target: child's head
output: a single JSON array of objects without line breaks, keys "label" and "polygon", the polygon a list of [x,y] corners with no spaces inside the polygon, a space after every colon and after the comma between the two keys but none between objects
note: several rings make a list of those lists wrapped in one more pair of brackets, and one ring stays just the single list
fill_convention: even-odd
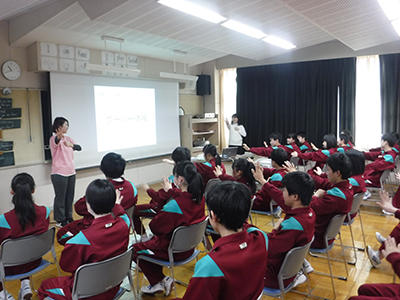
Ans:
[{"label": "child's head", "polygon": [[335,153],[328,158],[326,162],[327,164],[327,174],[328,180],[332,183],[336,183],[341,181],[350,177],[352,172],[352,166],[350,158],[345,154],[343,153]]},{"label": "child's head", "polygon": [[66,133],[69,127],[69,123],[68,120],[63,117],[56,117],[53,123],[52,128],[53,132],[56,133],[58,129],[60,129],[61,128],[63,133]]},{"label": "child's head", "polygon": [[86,190],[85,197],[86,197],[86,201],[88,205],[89,213],[91,209],[95,214],[99,215],[111,213],[116,201],[116,192],[114,187],[110,181],[102,179],[96,179],[90,183]]},{"label": "child's head", "polygon": [[278,168],[283,167],[284,163],[284,162],[288,160],[288,155],[286,151],[281,148],[277,148],[272,151],[270,156],[272,163],[272,167],[274,168]]},{"label": "child's head", "polygon": [[395,140],[395,144],[398,143],[398,142],[400,138],[399,133],[395,132],[393,132],[391,133]]},{"label": "child's head", "polygon": [[361,175],[364,173],[365,169],[365,158],[362,152],[359,151],[354,149],[349,149],[351,150],[346,151],[346,155],[350,158],[352,167],[352,172],[351,176]]},{"label": "child's head", "polygon": [[35,189],[35,184],[34,180],[31,175],[25,173],[21,173],[14,176],[12,180],[11,185],[12,202],[14,205],[16,214],[19,222],[23,230],[24,230],[26,226],[30,221],[34,225],[36,214],[33,200],[32,195]]},{"label": "child's head", "polygon": [[185,161],[190,161],[191,159],[191,153],[189,149],[185,147],[179,147],[181,146],[177,147],[176,147],[172,153],[171,157],[172,159],[175,163],[176,165],[178,162]]},{"label": "child's head", "polygon": [[346,129],[345,129],[341,131],[340,134],[344,134],[348,137],[350,142],[353,144],[353,138],[351,133],[350,130]]},{"label": "child's head", "polygon": [[220,225],[229,230],[236,231],[242,227],[249,214],[251,198],[251,194],[248,188],[241,183],[229,181],[225,181],[217,184],[211,188],[210,192],[207,193],[206,201],[208,209],[210,213],[210,222],[214,229]]},{"label": "child's head", "polygon": [[306,133],[301,131],[296,134],[297,135],[297,139],[302,145],[306,140]]},{"label": "child's head", "polygon": [[126,163],[125,159],[119,154],[112,152],[111,152],[107,154],[102,158],[100,168],[106,177],[110,179],[119,178],[124,174]]},{"label": "child's head", "polygon": [[340,133],[339,136],[338,145],[342,147],[347,145],[348,144],[350,140],[349,136],[343,133]]},{"label": "child's head", "polygon": [[236,113],[232,115],[231,125],[232,124],[238,124],[239,119],[237,114]]},{"label": "child's head", "polygon": [[254,194],[256,190],[256,182],[253,175],[252,170],[256,170],[254,164],[243,158],[235,159],[232,165],[233,174],[232,174],[235,179],[245,178],[247,181],[250,187],[252,193]]},{"label": "child's head", "polygon": [[203,186],[202,177],[197,171],[196,167],[192,162],[188,161],[184,161],[176,164],[173,170],[173,173],[175,177],[175,182],[179,188],[185,187],[190,194],[191,192],[193,199],[196,203],[200,203],[202,198],[203,190]]},{"label": "child's head", "polygon": [[216,165],[221,165],[221,158],[217,151],[216,146],[212,144],[208,144],[203,147],[203,153],[206,161],[211,161],[209,160],[215,159],[216,163]]},{"label": "child's head", "polygon": [[287,136],[287,144],[289,144],[289,145],[296,142],[296,134],[294,133],[289,133]]},{"label": "child's head", "polygon": [[337,147],[337,141],[335,135],[331,134],[326,134],[328,135],[324,135],[323,139],[323,143],[322,144],[324,149],[329,149]]},{"label": "child's head", "polygon": [[396,141],[395,137],[390,133],[386,133],[382,136],[381,141],[381,147],[384,148],[386,146],[393,147],[395,145]]},{"label": "child's head", "polygon": [[312,196],[314,191],[314,182],[310,175],[306,173],[297,171],[296,172],[292,172],[285,175],[282,180],[283,191],[284,201],[286,206],[292,207],[298,205],[304,206],[308,206],[311,201]]},{"label": "child's head", "polygon": [[271,146],[274,147],[279,146],[281,144],[282,136],[280,133],[271,133],[269,137],[269,141]]}]

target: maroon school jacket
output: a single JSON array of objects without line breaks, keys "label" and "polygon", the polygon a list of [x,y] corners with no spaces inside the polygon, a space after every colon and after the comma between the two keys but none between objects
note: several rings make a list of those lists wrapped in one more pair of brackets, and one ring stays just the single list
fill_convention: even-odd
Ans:
[{"label": "maroon school jacket", "polygon": [[[202,177],[203,182],[203,186],[206,186],[207,182],[211,179],[216,178],[214,171],[216,166],[216,162],[215,159],[213,159],[208,162],[196,163],[195,163],[198,173],[200,173]],[[227,173],[226,172],[224,165],[221,162],[221,166],[223,174]]]},{"label": "maroon school jacket", "polygon": [[280,146],[258,147],[251,147],[249,151],[257,155],[261,156],[270,157],[271,154],[274,149],[282,148],[283,149],[286,151],[285,146],[283,145],[278,145]]},{"label": "maroon school jacket", "polygon": [[236,178],[225,173],[225,174],[220,175],[218,178],[222,181],[235,181],[241,183],[242,183],[247,186],[250,190],[251,192],[251,187],[249,183],[246,179],[246,178],[242,176],[241,178],[237,179]]},{"label": "maroon school jacket", "polygon": [[396,153],[393,149],[385,152],[383,150],[380,152],[364,152],[364,157],[368,160],[374,161],[371,163],[366,165],[365,168],[364,177],[368,186],[373,187],[380,187],[380,178],[383,172],[388,169],[395,169],[395,164],[394,162],[396,157]]},{"label": "maroon school jacket", "polygon": [[196,263],[194,274],[191,280],[183,298],[184,300],[193,299],[212,300],[216,299],[223,300],[256,300],[262,293],[264,285],[264,276],[267,262],[268,244],[268,238],[266,234],[258,228],[245,225],[242,231],[218,239],[209,253]]}]

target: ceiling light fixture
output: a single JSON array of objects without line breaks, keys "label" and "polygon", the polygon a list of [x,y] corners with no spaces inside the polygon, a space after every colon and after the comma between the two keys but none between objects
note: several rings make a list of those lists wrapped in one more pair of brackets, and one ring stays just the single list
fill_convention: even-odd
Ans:
[{"label": "ceiling light fixture", "polygon": [[226,20],[226,18],[217,13],[213,11],[191,2],[183,0],[158,0],[158,3],[183,12],[200,18],[207,21],[217,24],[222,22]]},{"label": "ceiling light fixture", "polygon": [[222,23],[221,25],[227,28],[238,32],[257,39],[261,39],[267,35],[260,30],[234,20],[229,20],[227,21]]},{"label": "ceiling light fixture", "polygon": [[287,50],[297,48],[295,47],[297,46],[290,42],[280,38],[272,35],[269,35],[264,38],[263,37],[263,41],[270,44]]}]

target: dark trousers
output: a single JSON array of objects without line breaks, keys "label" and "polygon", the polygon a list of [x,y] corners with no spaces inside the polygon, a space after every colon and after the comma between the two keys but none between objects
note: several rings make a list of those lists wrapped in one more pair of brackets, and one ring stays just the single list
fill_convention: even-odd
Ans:
[{"label": "dark trousers", "polygon": [[74,175],[68,176],[64,176],[56,174],[52,174],[51,179],[54,189],[55,194],[54,203],[54,219],[58,222],[62,223],[68,220],[72,220],[72,208],[74,197],[75,184],[76,176]]}]

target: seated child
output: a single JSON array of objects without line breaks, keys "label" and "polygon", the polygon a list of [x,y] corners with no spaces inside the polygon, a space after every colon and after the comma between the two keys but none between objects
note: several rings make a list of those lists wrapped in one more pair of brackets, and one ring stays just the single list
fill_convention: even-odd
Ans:
[{"label": "seated child", "polygon": [[[282,180],[287,173],[287,172],[284,166],[285,163],[288,159],[288,154],[282,149],[274,149],[271,154],[272,166],[274,168],[263,168],[263,174],[264,178],[269,178],[269,183],[279,188],[283,187],[282,186]],[[267,193],[262,189],[256,193],[252,209],[257,210],[270,212],[270,201],[276,199],[272,199],[268,193]],[[280,215],[280,208],[276,213],[274,209],[275,214]]]},{"label": "seated child", "polygon": [[[368,187],[380,187],[380,178],[383,172],[388,169],[390,170],[395,168],[395,164],[394,161],[396,156],[396,152],[392,148],[395,143],[395,139],[392,134],[387,133],[382,136],[381,143],[381,152],[363,152],[366,159],[374,162],[366,165],[365,168],[364,177],[366,181]],[[367,199],[372,195],[367,191],[364,198]]]},{"label": "seated child", "polygon": [[300,145],[299,150],[304,153],[305,152],[312,151],[312,148],[308,141],[306,139],[306,133],[301,131],[296,134],[297,135],[297,139]]},{"label": "seated child", "polygon": [[354,142],[353,137],[350,131],[346,129],[343,130],[339,133],[342,134],[343,134],[347,136],[348,137],[348,141],[347,146],[350,148],[354,148]]},{"label": "seated child", "polygon": [[[353,191],[349,182],[347,179],[351,176],[352,167],[350,159],[346,154],[340,153],[336,153],[327,158],[327,176],[329,184],[326,191],[321,189],[316,191],[316,192],[312,198],[311,207],[316,212],[316,218],[314,240],[311,247],[321,249],[326,247],[324,237],[327,228],[332,217],[338,214],[346,214],[351,210],[353,198]],[[327,242],[331,244],[333,240]]]},{"label": "seated child", "polygon": [[[264,285],[269,288],[279,289],[279,285],[277,277],[286,254],[290,249],[305,245],[313,239],[315,221],[316,217],[314,211],[310,208],[310,204],[314,189],[314,184],[312,179],[307,173],[301,172],[292,172],[287,174],[282,181],[283,191],[266,181],[262,173],[262,170],[259,166],[255,174],[256,179],[263,185],[263,190],[279,204],[285,210],[285,218],[279,222],[268,236],[268,258],[266,271],[264,279]],[[284,280],[285,287],[296,279],[295,286],[306,281],[304,273],[299,276]]]},{"label": "seated child", "polygon": [[[151,198],[150,202],[147,204],[142,204],[136,205],[132,219],[133,219],[134,227],[136,233],[142,235],[142,239],[147,239],[148,237],[145,229],[139,217],[146,217],[151,218],[155,216],[155,214],[159,212],[166,203],[169,198],[169,196],[162,188],[157,191],[151,188],[147,184],[143,184],[143,188]],[[179,146],[175,148],[171,155],[172,160],[167,159],[163,160],[163,161],[175,166],[178,163],[182,161],[191,161],[191,153],[188,148]],[[175,188],[174,179],[174,175],[172,175],[167,178],[172,184],[173,188]]]},{"label": "seated child", "polygon": [[[95,262],[99,262],[116,256],[124,253],[127,249],[129,238],[130,222],[129,218],[120,204],[122,199],[119,190],[116,190],[112,183],[107,180],[96,179],[90,183],[86,190],[85,194],[88,211],[93,215],[94,219],[89,227],[84,229],[72,238],[68,240],[62,252],[59,262],[60,267],[66,272],[73,273],[69,276],[57,277],[44,280],[39,288],[38,293],[40,299],[48,298],[57,300],[72,299],[72,290],[75,271],[82,265]],[[86,298],[91,300],[112,299],[119,289],[119,285],[101,294]]]},{"label": "seated child", "polygon": [[298,152],[302,152],[296,143],[296,134],[294,133],[289,133],[286,139],[287,143],[284,147],[284,150],[290,154],[290,153],[295,151]]},{"label": "seated child", "polygon": [[220,166],[224,175],[226,172],[225,168],[222,162],[221,163],[221,158],[217,151],[216,147],[211,144],[209,144],[203,147],[203,149],[204,159],[205,157],[206,162],[200,163],[195,163],[198,172],[201,174],[204,186],[206,186],[207,182],[211,179],[216,177],[214,173],[216,166]]},{"label": "seated child", "polygon": [[[201,175],[197,171],[195,166],[190,162],[180,162],[174,167],[175,183],[177,188],[173,189],[171,183],[165,179],[163,183],[165,192],[167,192],[170,199],[151,221],[148,225],[154,235],[149,241],[137,243],[133,245],[133,260],[136,261],[139,255],[144,255],[159,259],[164,259],[168,260],[168,248],[173,232],[177,227],[190,225],[204,220],[205,207],[203,197],[203,187]],[[148,294],[153,294],[159,292],[163,292],[168,296],[172,290],[173,280],[168,276],[164,276],[163,271],[161,266],[143,260],[139,260],[139,266],[151,285],[140,288],[142,292]],[[173,255],[175,260],[182,260],[192,255],[193,250]]]},{"label": "seated child", "polygon": [[[137,204],[137,190],[133,183],[122,177],[125,170],[126,162],[121,155],[113,152],[110,152],[103,157],[101,163],[100,168],[107,179],[111,182],[115,189],[121,193],[122,198],[121,206],[126,210]],[[88,228],[94,220],[93,215],[88,211],[85,196],[84,196],[75,203],[74,207],[77,214],[78,214],[84,217],[80,220],[76,220],[59,229],[57,233],[57,239],[60,244],[63,245],[70,239],[84,229]]]},{"label": "seated child", "polygon": [[270,157],[271,154],[274,149],[279,148],[285,148],[285,146],[281,144],[282,136],[280,133],[271,133],[269,137],[269,141],[270,147],[264,140],[264,146],[266,147],[252,147],[250,148],[247,144],[243,144],[243,150],[248,151],[260,156]]},{"label": "seated child", "polygon": [[338,147],[337,151],[343,153],[345,151],[349,150],[353,148],[349,143],[350,143],[350,137],[347,135],[343,133],[340,133],[339,136],[338,143]]},{"label": "seated child", "polygon": [[[400,299],[400,284],[393,283],[387,284],[378,284],[374,283],[372,284],[364,284],[359,287],[358,292],[358,296],[354,296],[349,298],[349,300],[364,300],[373,299],[377,300],[382,299],[382,300],[389,299]],[[397,241],[393,238],[389,237],[384,243],[386,248],[382,252],[382,256],[386,257],[386,258],[392,265],[392,267],[397,276],[400,276],[400,246]]]},{"label": "seated child", "polygon": [[[35,189],[35,185],[33,177],[26,173],[19,173],[12,179],[11,186],[12,202],[15,208],[4,214],[0,215],[0,243],[7,239],[14,239],[26,236],[44,233],[48,230],[49,222],[50,209],[46,207],[36,205],[33,200],[32,195]],[[5,275],[11,275],[25,273],[34,269],[40,265],[41,259],[29,263],[5,268]],[[21,279],[21,287],[19,292],[18,299],[31,299],[32,293],[29,277]],[[0,300],[14,300],[13,296],[6,291],[0,282]]]},{"label": "seated child", "polygon": [[207,196],[206,202],[209,212],[209,220],[212,226],[221,236],[215,243],[211,251],[204,257],[196,263],[194,274],[185,293],[183,299],[224,300],[237,300],[260,299],[264,284],[264,275],[267,261],[268,241],[267,235],[256,227],[252,227],[245,223],[249,213],[251,193],[243,184],[236,182],[221,182],[212,187]]},{"label": "seated child", "polygon": [[222,168],[219,166],[217,166],[214,172],[215,176],[224,181],[236,181],[245,184],[249,189],[253,195],[256,191],[256,183],[252,172],[255,168],[254,164],[243,158],[238,158],[240,159],[235,159],[232,165],[233,177],[227,174],[223,174]]}]

